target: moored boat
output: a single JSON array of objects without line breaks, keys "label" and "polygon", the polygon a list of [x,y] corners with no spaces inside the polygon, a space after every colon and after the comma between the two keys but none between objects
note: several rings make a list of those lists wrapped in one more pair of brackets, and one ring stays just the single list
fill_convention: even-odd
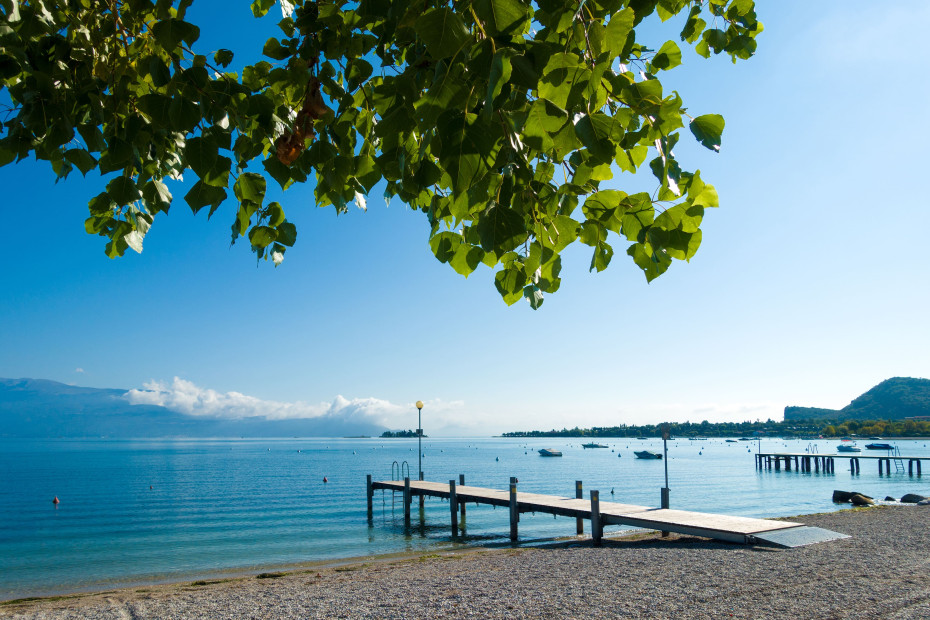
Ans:
[{"label": "moored boat", "polygon": [[660,454],[649,451],[635,451],[634,453],[637,458],[644,459],[662,459],[662,455]]},{"label": "moored boat", "polygon": [[865,445],[866,449],[873,450],[892,450],[895,448],[891,444],[885,443],[871,443]]},{"label": "moored boat", "polygon": [[849,453],[854,452],[861,452],[861,449],[853,443],[845,443],[838,446],[837,449],[838,452],[845,452]]},{"label": "moored boat", "polygon": [[562,457],[562,452],[556,450],[550,449],[541,449],[538,451],[541,456],[552,457]]},{"label": "moored boat", "polygon": [[581,445],[584,449],[590,448],[608,448],[608,445],[596,443],[586,443]]}]

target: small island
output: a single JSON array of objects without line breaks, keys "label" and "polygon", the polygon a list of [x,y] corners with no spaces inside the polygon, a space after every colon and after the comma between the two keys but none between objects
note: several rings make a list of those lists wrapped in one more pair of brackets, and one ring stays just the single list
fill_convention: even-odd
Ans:
[{"label": "small island", "polygon": [[[387,431],[383,432],[380,437],[383,438],[414,438],[418,436],[416,430],[409,430]],[[422,437],[427,438],[427,435],[423,434]]]}]

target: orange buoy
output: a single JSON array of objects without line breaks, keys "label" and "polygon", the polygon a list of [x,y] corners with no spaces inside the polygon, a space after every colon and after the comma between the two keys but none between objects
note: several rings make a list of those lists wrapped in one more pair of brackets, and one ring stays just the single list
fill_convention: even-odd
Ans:
[{"label": "orange buoy", "polygon": [[53,500],[53,504],[54,504],[57,506],[60,502],[59,498],[56,495]]},{"label": "orange buoy", "polygon": [[328,478],[324,476],[323,481],[324,483],[328,483]]}]

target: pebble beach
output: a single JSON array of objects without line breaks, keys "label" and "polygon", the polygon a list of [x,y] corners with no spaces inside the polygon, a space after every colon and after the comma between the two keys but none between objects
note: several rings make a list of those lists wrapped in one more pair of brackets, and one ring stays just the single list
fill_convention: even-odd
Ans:
[{"label": "pebble beach", "polygon": [[850,538],[791,549],[738,545],[685,536],[661,537],[656,531],[605,539],[600,548],[581,538],[540,547],[486,548],[394,558],[373,558],[334,567],[305,567],[291,572],[255,575],[233,579],[151,586],[0,604],[0,617],[30,619],[59,618],[121,619],[131,618],[590,618],[930,618],[930,507],[884,506],[797,517],[790,520],[847,534]]}]

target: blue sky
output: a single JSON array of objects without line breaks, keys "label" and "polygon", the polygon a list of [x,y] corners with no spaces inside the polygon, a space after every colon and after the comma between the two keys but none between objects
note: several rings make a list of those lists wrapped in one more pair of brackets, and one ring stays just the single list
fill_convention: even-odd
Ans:
[{"label": "blue sky", "polygon": [[[508,308],[499,298],[487,268],[463,279],[431,256],[426,218],[395,201],[386,209],[376,187],[365,211],[341,215],[314,206],[310,187],[291,189],[279,198],[299,230],[298,243],[279,268],[256,263],[245,243],[228,248],[232,205],[223,206],[212,221],[190,214],[180,192],[170,217],[158,217],[141,253],[106,259],[103,240],[83,233],[87,199],[101,190],[100,178],[74,176],[56,186],[45,163],[28,162],[0,168],[3,264],[0,276],[0,377],[37,377],[95,387],[154,388],[167,397],[181,390],[197,402],[246,400],[257,408],[293,403],[320,412],[335,401],[373,408],[392,429],[416,427],[415,400],[424,400],[424,428],[435,435],[686,420],[780,419],[784,405],[839,407],[878,382],[892,376],[930,377],[927,231],[930,226],[930,201],[924,188],[930,105],[930,45],[922,29],[930,20],[930,3],[904,0],[877,8],[874,2],[761,1],[756,6],[765,27],[755,59],[735,65],[722,58],[707,61],[686,51],[683,66],[664,76],[665,89],[678,89],[691,113],[723,113],[727,123],[721,154],[712,154],[685,135],[675,155],[718,188],[722,207],[705,216],[703,246],[691,263],[678,263],[648,286],[617,241],[613,265],[602,274],[588,274],[588,247],[566,252],[562,288],[535,313],[524,303]],[[253,48],[240,45],[236,54],[247,58],[264,40],[245,3],[201,41],[204,52],[230,44],[220,33],[238,21],[258,32]],[[200,0],[198,11],[214,11],[218,3]],[[631,181],[618,175],[615,188]]]}]

